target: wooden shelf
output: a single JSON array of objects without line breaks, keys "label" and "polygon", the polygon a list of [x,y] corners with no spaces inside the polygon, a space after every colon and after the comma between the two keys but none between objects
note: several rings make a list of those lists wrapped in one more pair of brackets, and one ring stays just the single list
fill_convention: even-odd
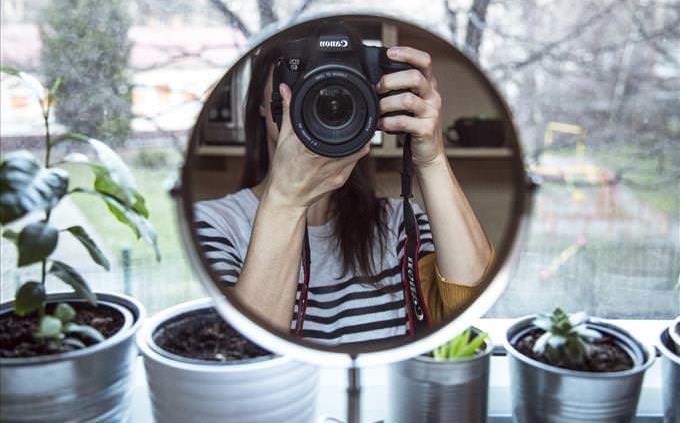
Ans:
[{"label": "wooden shelf", "polygon": [[[472,148],[450,147],[446,149],[447,157],[452,158],[509,158],[513,156],[513,151],[510,147],[490,148]],[[208,156],[241,157],[245,155],[245,146],[200,146],[199,155]],[[381,146],[373,146],[371,152],[372,156],[378,158],[398,158],[402,157],[401,149],[397,147],[386,148]]]}]

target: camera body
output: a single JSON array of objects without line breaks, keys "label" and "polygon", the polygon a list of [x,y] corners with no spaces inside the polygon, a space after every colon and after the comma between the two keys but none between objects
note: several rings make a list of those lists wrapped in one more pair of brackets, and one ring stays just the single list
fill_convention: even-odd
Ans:
[{"label": "camera body", "polygon": [[[298,137],[309,150],[326,157],[344,157],[361,149],[374,135],[379,116],[379,97],[375,87],[382,75],[414,68],[407,63],[394,61],[387,57],[385,47],[365,46],[355,32],[343,25],[324,26],[313,36],[298,39],[285,43],[283,47],[283,56],[274,67],[271,107],[273,119],[280,129],[282,118],[282,99],[278,90],[279,83],[285,83],[291,87],[292,93],[290,108],[290,116],[293,128]],[[395,91],[385,95],[391,95],[399,93]]]}]

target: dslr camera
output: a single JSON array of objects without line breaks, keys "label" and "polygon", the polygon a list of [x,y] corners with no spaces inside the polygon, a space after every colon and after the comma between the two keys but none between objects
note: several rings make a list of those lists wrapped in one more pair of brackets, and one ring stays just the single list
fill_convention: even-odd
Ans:
[{"label": "dslr camera", "polygon": [[[326,157],[345,157],[361,149],[374,135],[379,115],[379,98],[375,86],[383,75],[413,68],[408,63],[393,61],[388,58],[384,47],[365,46],[356,32],[345,26],[336,24],[319,29],[315,35],[290,41],[283,45],[283,57],[276,63],[273,74],[273,86],[271,104],[272,116],[280,129],[282,120],[282,100],[277,86],[282,82],[291,87],[292,95],[290,106],[290,116],[293,128],[298,137],[309,150]],[[394,91],[386,95],[398,94]]]}]

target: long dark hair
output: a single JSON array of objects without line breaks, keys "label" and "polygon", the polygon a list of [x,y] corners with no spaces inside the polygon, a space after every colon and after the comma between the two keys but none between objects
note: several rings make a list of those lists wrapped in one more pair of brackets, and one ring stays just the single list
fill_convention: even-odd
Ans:
[{"label": "long dark hair", "polygon": [[[386,213],[386,201],[375,196],[375,172],[373,160],[367,156],[358,161],[345,184],[331,195],[331,206],[335,218],[334,237],[341,252],[344,272],[351,271],[356,274],[370,276],[380,269],[375,268],[374,258],[380,260],[385,253],[385,241],[387,232]],[[259,111],[261,103],[270,99],[263,99],[264,90],[271,67],[281,55],[281,49],[275,46],[261,48],[253,55],[251,63],[251,77],[248,88],[245,112],[245,123],[246,151],[241,183],[241,188],[251,188],[263,180],[267,174],[269,167],[269,157],[267,145],[266,123]],[[376,258],[374,252],[379,253]]]}]

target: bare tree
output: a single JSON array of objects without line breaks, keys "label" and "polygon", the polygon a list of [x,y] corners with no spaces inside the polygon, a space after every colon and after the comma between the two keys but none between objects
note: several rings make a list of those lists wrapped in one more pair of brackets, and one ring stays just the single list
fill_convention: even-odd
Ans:
[{"label": "bare tree", "polygon": [[487,10],[490,2],[490,0],[474,0],[471,8],[468,14],[468,20],[466,29],[465,46],[469,53],[475,57],[478,56],[486,21]]}]

